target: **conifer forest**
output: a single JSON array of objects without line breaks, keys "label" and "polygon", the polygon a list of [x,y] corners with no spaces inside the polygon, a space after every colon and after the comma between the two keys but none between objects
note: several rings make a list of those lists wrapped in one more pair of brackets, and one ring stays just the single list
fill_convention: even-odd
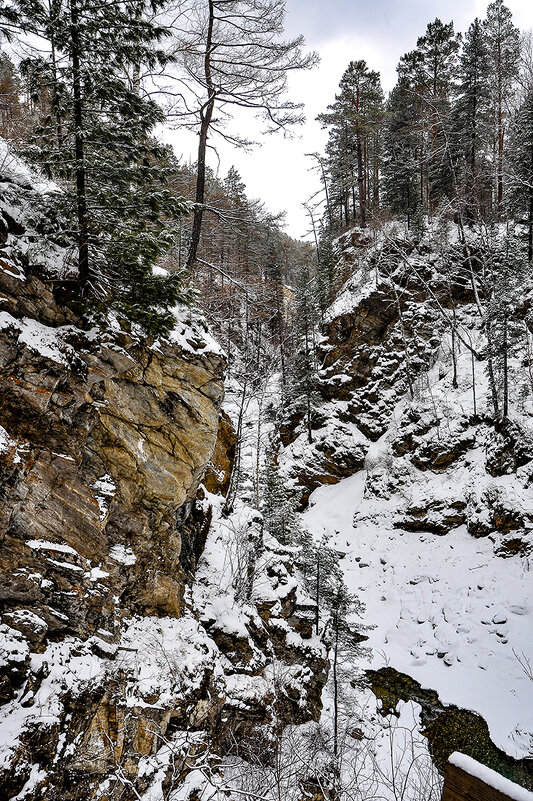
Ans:
[{"label": "conifer forest", "polygon": [[533,801],[533,33],[533,12],[523,0],[418,4],[412,0],[303,3],[299,0],[0,0],[0,801],[515,801]]}]

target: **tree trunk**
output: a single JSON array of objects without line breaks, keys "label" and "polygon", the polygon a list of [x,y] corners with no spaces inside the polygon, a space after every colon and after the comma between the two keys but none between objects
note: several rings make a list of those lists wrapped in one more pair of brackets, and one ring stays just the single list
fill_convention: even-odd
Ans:
[{"label": "tree trunk", "polygon": [[508,334],[507,311],[505,309],[503,323],[503,337],[502,346],[503,350],[502,359],[503,383],[502,416],[505,421],[508,416],[508,394],[509,396],[508,387]]},{"label": "tree trunk", "polygon": [[72,84],[73,94],[73,113],[75,129],[76,189],[76,203],[78,230],[77,235],[78,263],[78,275],[82,293],[86,291],[90,280],[89,261],[88,218],[86,188],[86,171],[83,132],[83,106],[81,84],[81,43],[80,39],[77,0],[70,1],[71,40]]},{"label": "tree trunk", "polygon": [[325,193],[326,207],[327,213],[330,229],[332,228],[333,223],[330,202],[328,186],[325,173],[323,161],[320,159],[320,163]]},{"label": "tree trunk", "polygon": [[204,64],[204,71],[208,96],[207,102],[201,110],[201,123],[198,150],[195,207],[194,212],[190,246],[187,261],[187,268],[191,269],[196,259],[200,240],[204,207],[205,195],[206,163],[206,155],[208,135],[214,109],[216,93],[212,83],[211,68],[211,57],[213,44],[214,8],[213,0],[209,0],[209,14]]},{"label": "tree trunk", "polygon": [[59,88],[58,90],[59,83],[57,73],[57,55],[54,28],[56,21],[56,3],[49,0],[48,4],[50,23],[50,42],[52,62],[53,85],[52,94],[52,105],[56,121],[56,136],[58,147],[61,148],[63,141],[63,130],[61,114]]},{"label": "tree trunk", "polygon": [[311,383],[310,378],[311,368],[311,364],[309,340],[309,333],[306,325],[305,338],[306,370],[307,373],[306,378],[306,409],[307,427],[308,441],[311,445],[313,441],[312,430],[312,424]]},{"label": "tree trunk", "polygon": [[503,115],[503,105],[502,66],[501,43],[498,41],[498,52],[497,56],[498,70],[498,100],[497,123],[498,157],[497,155],[497,216],[498,222],[501,218],[503,199],[503,162],[504,140]]},{"label": "tree trunk", "polygon": [[339,633],[339,629],[338,610],[336,610],[335,617],[335,638],[333,664],[333,695],[334,711],[333,730],[334,728],[333,746],[334,756],[337,757],[338,753],[338,677],[337,673],[338,661]]},{"label": "tree trunk", "polygon": [[319,621],[320,617],[319,612],[320,608],[319,603],[320,605],[320,551],[318,548],[317,557],[317,567],[316,590],[316,598],[315,627],[315,632],[318,637],[319,631]]},{"label": "tree trunk", "polygon": [[363,154],[361,137],[359,129],[357,132],[356,136],[357,146],[357,178],[359,198],[360,214],[360,224],[362,228],[366,228],[366,204],[364,180],[363,159]]},{"label": "tree trunk", "polygon": [[533,260],[533,187],[531,183],[533,179],[533,143],[530,149],[530,172],[529,181],[530,185],[529,189],[528,218],[528,261],[530,264]]}]

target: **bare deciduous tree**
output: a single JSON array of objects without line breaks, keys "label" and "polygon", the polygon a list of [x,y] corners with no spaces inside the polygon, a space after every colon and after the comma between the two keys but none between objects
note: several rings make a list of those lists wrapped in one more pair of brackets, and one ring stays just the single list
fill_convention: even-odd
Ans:
[{"label": "bare deciduous tree", "polygon": [[287,76],[291,71],[311,68],[319,61],[316,53],[302,53],[303,37],[287,40],[282,39],[285,10],[284,0],[187,0],[176,23],[176,54],[182,68],[184,89],[176,113],[179,124],[197,130],[199,134],[195,207],[188,261],[189,268],[194,263],[200,239],[205,197],[206,156],[210,132],[219,133],[228,141],[238,146],[246,146],[252,143],[239,135],[229,133],[225,125],[236,109],[243,108],[251,109],[266,121],[268,132],[283,130],[304,120],[300,105],[286,98]]}]

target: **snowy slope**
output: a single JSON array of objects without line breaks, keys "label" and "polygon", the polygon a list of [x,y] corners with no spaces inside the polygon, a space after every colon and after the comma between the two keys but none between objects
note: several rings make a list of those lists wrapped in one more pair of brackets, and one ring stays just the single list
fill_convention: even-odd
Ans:
[{"label": "snowy slope", "polygon": [[[530,555],[533,538],[533,499],[530,464],[489,471],[491,455],[499,442],[491,421],[488,388],[482,364],[476,364],[476,415],[473,408],[471,355],[463,347],[458,356],[458,388],[453,387],[449,337],[443,337],[433,369],[418,377],[412,401],[405,395],[395,407],[388,430],[377,442],[369,442],[364,468],[333,486],[323,486],[313,492],[303,520],[318,542],[326,532],[328,542],[345,555],[341,561],[348,586],[366,605],[365,623],[376,626],[368,632],[374,669],[389,665],[439,694],[441,701],[480,713],[488,724],[493,742],[515,758],[533,754],[533,682],[523,669],[533,658],[533,564]],[[513,418],[527,444],[532,439],[531,396],[519,390],[524,384],[523,353],[511,359]],[[483,345],[479,327],[471,326],[474,343]],[[288,447],[282,458],[290,465],[294,450]],[[353,426],[354,438],[362,439],[355,422],[342,424]],[[437,470],[434,459],[444,454],[445,460]],[[343,311],[347,308],[349,296],[342,297]],[[472,323],[467,309],[463,319]]]}]

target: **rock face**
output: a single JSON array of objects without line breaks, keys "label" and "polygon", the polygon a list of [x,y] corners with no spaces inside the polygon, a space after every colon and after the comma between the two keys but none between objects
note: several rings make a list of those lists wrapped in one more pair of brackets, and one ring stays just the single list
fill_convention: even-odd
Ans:
[{"label": "rock face", "polygon": [[[301,426],[285,438],[279,456],[280,467],[304,493],[314,486],[322,465],[319,446],[352,441],[352,456],[363,454],[361,467],[346,464],[346,475],[358,472],[337,487],[316,490],[303,518],[318,542],[326,542],[343,554],[340,564],[348,587],[366,604],[365,622],[377,624],[368,634],[374,657],[389,666],[378,673],[398,672],[419,689],[406,695],[422,706],[421,727],[437,765],[442,766],[452,751],[458,750],[497,768],[526,768],[515,773],[516,780],[532,786],[527,764],[531,749],[531,716],[522,724],[523,709],[531,709],[533,686],[526,675],[513,670],[531,629],[531,554],[533,550],[533,387],[531,380],[531,286],[526,284],[511,316],[515,325],[507,353],[509,404],[507,420],[495,414],[489,367],[487,296],[473,298],[462,280],[470,270],[451,224],[447,243],[432,230],[423,242],[401,240],[387,223],[365,250],[353,239],[342,261],[353,265],[353,273],[327,315],[323,341],[322,400],[315,409],[314,443],[308,443]],[[459,708],[426,709],[419,688],[432,688]],[[373,681],[381,713],[403,714],[396,697],[391,705]],[[502,393],[502,364],[492,363],[498,391]],[[483,242],[473,230],[467,233],[482,255]],[[524,757],[521,766],[499,749]]]},{"label": "rock face", "polygon": [[[2,702],[15,700],[22,689],[27,709],[48,684],[47,697],[59,704],[50,730],[37,715],[19,716],[20,738],[4,781],[8,798],[31,780],[34,766],[56,757],[60,733],[64,740],[79,738],[82,752],[98,739],[97,733],[116,728],[114,759],[153,752],[158,730],[163,731],[175,710],[164,707],[152,717],[153,731],[149,736],[146,715],[126,725],[123,698],[129,678],[115,676],[112,689],[96,681],[82,698],[72,685],[60,704],[58,667],[50,664],[60,650],[65,664],[115,659],[125,618],[134,615],[179,618],[185,613],[184,594],[201,548],[194,540],[196,531],[187,521],[200,482],[215,449],[223,391],[224,357],[204,339],[200,327],[186,329],[190,342],[151,341],[127,332],[117,323],[89,328],[57,299],[60,285],[53,273],[54,265],[28,262],[28,242],[39,239],[25,212],[37,206],[38,192],[15,171],[7,180],[9,209],[2,205],[3,234],[0,244],[0,534],[0,598],[2,614]],[[58,797],[78,797],[77,792],[61,790]],[[109,766],[109,757],[99,754],[101,769]],[[95,761],[83,755],[90,775]],[[81,770],[79,754],[69,769]],[[82,783],[89,793],[91,776]]]},{"label": "rock face", "polygon": [[[272,721],[274,699],[268,673],[274,663],[287,663],[287,696],[280,706],[286,722],[317,717],[327,665],[319,643],[309,646],[309,611],[298,594],[295,580],[263,621],[258,610],[265,597],[252,599],[253,575],[244,600],[231,591],[226,600],[241,621],[239,638],[202,614],[191,587],[208,538],[217,493],[227,491],[236,441],[231,422],[221,411],[225,358],[199,321],[184,317],[167,341],[147,339],[114,318],[90,328],[62,299],[69,266],[66,250],[40,235],[39,208],[43,190],[20,162],[13,158],[0,173],[0,496],[0,797],[38,801],[131,801],[147,791],[158,799],[190,773],[195,754],[227,747],[229,731],[248,731]],[[213,596],[219,575],[204,558],[204,585]],[[271,588],[285,579],[273,575],[266,583]],[[247,614],[238,611],[247,599]],[[207,490],[198,487],[205,476]]]},{"label": "rock face", "polygon": [[[387,467],[370,465],[367,487],[368,499],[412,494],[411,500],[399,499],[394,528],[443,534],[464,523],[473,536],[485,536],[493,532],[506,534],[532,526],[529,505],[524,497],[533,461],[528,415],[518,408],[506,422],[494,421],[487,390],[484,336],[467,270],[465,250],[460,244],[449,243],[436,252],[432,250],[431,237],[417,242],[393,233],[382,232],[373,237],[356,229],[339,238],[339,270],[350,277],[326,314],[318,353],[322,358],[318,388],[323,399],[314,413],[313,442],[308,443],[302,420],[293,420],[282,429],[280,465],[305,504],[316,486],[335,483],[367,466],[366,458],[380,438],[387,437],[389,452]],[[525,348],[513,364],[516,378],[514,392],[517,408],[531,395],[531,383],[524,371],[530,360]],[[470,463],[472,453],[482,454],[482,481],[473,481],[471,490],[456,479],[445,493],[451,475]],[[512,492],[492,478],[515,475],[520,474]],[[527,301],[519,312],[530,329],[533,325]],[[458,370],[462,373],[463,387],[458,387]],[[455,333],[451,334],[451,320],[455,318]],[[474,354],[469,353],[469,343],[475,343]],[[450,397],[457,405],[452,412]]]},{"label": "rock face", "polygon": [[[31,317],[16,318],[22,304],[10,301],[18,287],[5,272],[0,275],[0,289],[7,297],[0,320],[0,417],[8,441],[2,452],[3,500],[1,519],[3,545],[0,566],[4,574],[2,598],[5,609],[29,603],[45,620],[51,632],[80,634],[88,624],[113,630],[113,610],[101,599],[100,584],[109,575],[115,593],[129,610],[149,614],[180,614],[185,574],[180,565],[181,542],[179,509],[192,500],[214,449],[223,390],[223,360],[219,355],[185,353],[171,343],[148,344],[122,332],[84,331],[72,325],[46,326]],[[50,287],[34,276],[31,289],[43,297]],[[47,299],[48,319],[56,307],[51,294]],[[154,546],[161,554],[156,566],[153,559]]]},{"label": "rock face", "polygon": [[[324,403],[315,411],[314,443],[304,444],[303,423],[297,419],[282,428],[282,443],[290,452],[286,462],[300,461],[302,468],[291,467],[286,471],[305,502],[313,489],[324,483],[335,483],[361,469],[370,443],[376,441],[388,430],[395,406],[407,391],[413,393],[416,382],[434,363],[440,347],[444,323],[438,309],[451,305],[468,296],[461,281],[442,288],[434,279],[431,261],[425,247],[400,238],[376,244],[369,233],[356,229],[339,238],[339,272],[349,277],[339,296],[327,312],[318,349],[321,365],[318,388]],[[453,256],[460,262],[462,257],[459,251]]]}]

